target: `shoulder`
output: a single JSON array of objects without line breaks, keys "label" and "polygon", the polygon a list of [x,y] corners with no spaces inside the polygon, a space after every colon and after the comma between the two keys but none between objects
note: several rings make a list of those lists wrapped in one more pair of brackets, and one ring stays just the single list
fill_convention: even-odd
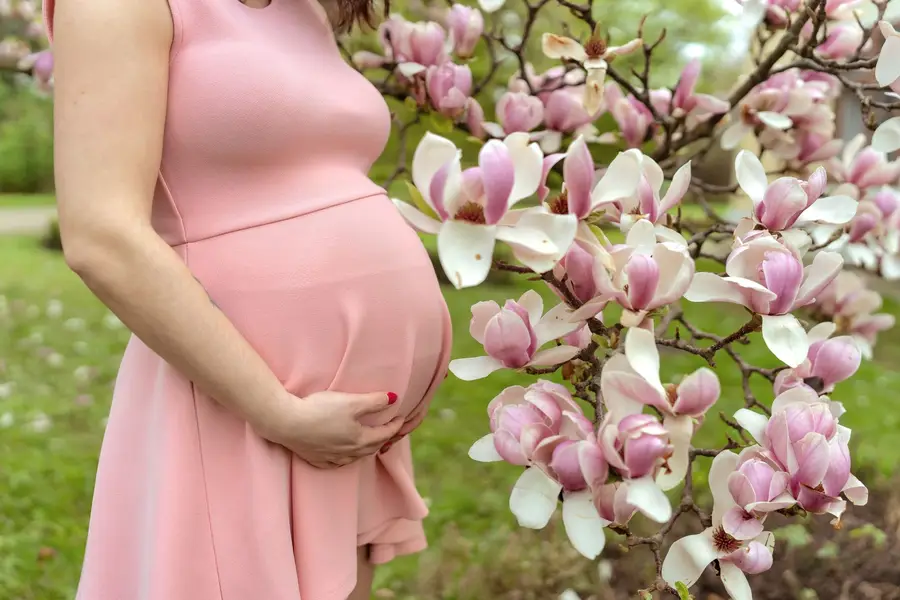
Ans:
[{"label": "shoulder", "polygon": [[171,38],[175,17],[176,5],[184,0],[42,0],[42,19],[45,33],[52,44],[57,30],[70,24],[77,25],[78,29],[89,30],[104,28],[114,37],[126,37],[135,33],[149,35],[167,34]]}]

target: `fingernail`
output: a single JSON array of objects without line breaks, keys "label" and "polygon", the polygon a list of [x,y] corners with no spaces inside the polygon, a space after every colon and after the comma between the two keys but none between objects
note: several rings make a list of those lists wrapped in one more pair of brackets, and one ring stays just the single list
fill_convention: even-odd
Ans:
[{"label": "fingernail", "polygon": [[391,405],[395,403],[398,397],[396,393],[390,392],[389,391],[387,395],[388,397],[388,401],[389,405]]}]

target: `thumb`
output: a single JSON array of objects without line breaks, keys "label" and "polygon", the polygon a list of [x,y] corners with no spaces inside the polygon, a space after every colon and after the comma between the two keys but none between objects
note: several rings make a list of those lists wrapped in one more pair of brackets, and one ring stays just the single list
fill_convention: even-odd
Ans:
[{"label": "thumb", "polygon": [[384,425],[369,427],[364,427],[362,432],[360,441],[362,446],[375,446],[379,447],[396,435],[399,430],[403,425],[403,421],[402,417],[398,417]]},{"label": "thumb", "polygon": [[362,394],[358,396],[359,399],[357,403],[356,415],[360,416],[377,413],[394,404],[397,399],[397,395],[392,392],[380,393]]}]

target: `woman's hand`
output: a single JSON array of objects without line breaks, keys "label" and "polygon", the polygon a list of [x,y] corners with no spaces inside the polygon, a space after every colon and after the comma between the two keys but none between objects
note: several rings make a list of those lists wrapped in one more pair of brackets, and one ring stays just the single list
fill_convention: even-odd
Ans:
[{"label": "woman's hand", "polygon": [[353,394],[325,391],[301,398],[288,394],[277,402],[269,424],[259,428],[261,435],[274,442],[284,446],[312,465],[321,468],[331,468],[348,464],[362,457],[374,454],[390,439],[395,436],[404,424],[404,418],[398,417],[383,425],[369,426],[361,423],[362,418],[382,412],[396,401],[396,395],[385,393]]}]

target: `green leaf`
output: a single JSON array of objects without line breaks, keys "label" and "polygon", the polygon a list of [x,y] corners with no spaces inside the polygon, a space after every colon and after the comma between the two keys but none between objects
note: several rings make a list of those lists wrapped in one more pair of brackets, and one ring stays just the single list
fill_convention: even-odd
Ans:
[{"label": "green leaf", "polygon": [[439,113],[435,112],[429,116],[431,124],[430,129],[436,133],[445,134],[449,134],[453,132],[454,128],[454,123],[451,119]]},{"label": "green leaf", "polygon": [[855,538],[870,537],[877,548],[883,546],[886,541],[887,535],[884,531],[872,524],[868,523],[860,527],[855,528],[850,531],[850,537]]},{"label": "green leaf", "polygon": [[419,190],[409,181],[405,179],[404,183],[406,184],[408,192],[414,206],[420,210],[424,214],[432,218],[439,220],[438,216],[435,212],[425,201]]},{"label": "green leaf", "polygon": [[682,582],[680,581],[675,583],[675,588],[678,594],[679,600],[694,600],[693,596],[691,595],[687,586]]},{"label": "green leaf", "polygon": [[414,98],[408,95],[403,101],[404,105],[408,110],[415,111],[419,108]]}]

